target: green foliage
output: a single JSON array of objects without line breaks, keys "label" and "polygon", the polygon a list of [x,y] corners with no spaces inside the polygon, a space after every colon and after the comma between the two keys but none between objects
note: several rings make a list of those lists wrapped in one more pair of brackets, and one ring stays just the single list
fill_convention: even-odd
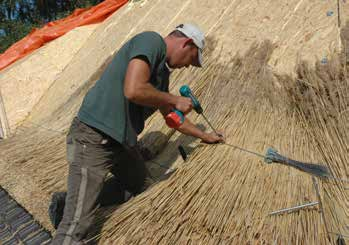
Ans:
[{"label": "green foliage", "polygon": [[26,23],[23,22],[18,20],[11,20],[13,21],[5,20],[7,21],[2,21],[0,24],[0,29],[4,30],[3,31],[2,35],[0,37],[0,53],[4,52],[6,49],[14,43],[26,36],[35,26],[34,24]]},{"label": "green foliage", "polygon": [[26,36],[33,28],[42,26],[48,22],[63,18],[69,15],[77,8],[83,8],[95,5],[103,1],[104,0],[0,0],[0,53],[2,53],[14,43]]}]

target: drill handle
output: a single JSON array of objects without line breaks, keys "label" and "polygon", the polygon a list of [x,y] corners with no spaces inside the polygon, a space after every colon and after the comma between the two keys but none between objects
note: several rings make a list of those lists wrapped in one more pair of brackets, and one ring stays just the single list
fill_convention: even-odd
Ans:
[{"label": "drill handle", "polygon": [[195,97],[190,88],[188,85],[182,85],[179,91],[181,95],[182,96],[187,97],[191,99],[193,105],[193,109],[199,114],[200,114],[204,111],[203,110],[197,98]]},{"label": "drill handle", "polygon": [[199,114],[200,114],[204,111],[203,110],[200,103],[199,102],[196,97],[193,96],[193,94],[190,94],[190,97],[192,101],[193,107],[194,110]]}]

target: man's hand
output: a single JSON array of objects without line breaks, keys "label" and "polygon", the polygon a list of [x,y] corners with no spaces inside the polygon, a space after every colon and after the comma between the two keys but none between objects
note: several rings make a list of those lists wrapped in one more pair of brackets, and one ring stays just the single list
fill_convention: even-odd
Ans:
[{"label": "man's hand", "polygon": [[192,103],[191,99],[186,97],[181,96],[177,96],[177,101],[175,105],[175,108],[180,111],[184,113],[185,115],[189,113],[192,109],[193,106]]},{"label": "man's hand", "polygon": [[212,133],[207,133],[202,137],[202,141],[205,143],[212,144],[219,143],[223,143],[225,141],[223,136],[219,131],[218,134],[220,135],[218,135],[214,132],[210,132]]},{"label": "man's hand", "polygon": [[[213,132],[209,133],[207,133],[202,130],[193,124],[191,122],[188,118],[186,118],[183,123],[177,130],[182,133],[191,136],[198,138],[199,138],[205,143],[212,144],[217,143],[221,143],[225,140],[222,133],[221,132],[217,132],[219,135]],[[165,117],[166,115],[166,110],[162,109],[161,112]]]}]

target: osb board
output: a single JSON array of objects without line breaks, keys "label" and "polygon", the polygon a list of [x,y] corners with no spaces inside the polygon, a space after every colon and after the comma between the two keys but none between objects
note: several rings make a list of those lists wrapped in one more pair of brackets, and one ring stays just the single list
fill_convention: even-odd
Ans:
[{"label": "osb board", "polygon": [[58,75],[62,72],[90,35],[98,25],[91,25],[74,29],[65,35],[51,42],[24,58],[20,60],[1,72],[0,81],[0,86],[9,126],[11,132],[13,132],[18,124],[28,115],[34,106],[40,99],[46,91],[52,84]]}]

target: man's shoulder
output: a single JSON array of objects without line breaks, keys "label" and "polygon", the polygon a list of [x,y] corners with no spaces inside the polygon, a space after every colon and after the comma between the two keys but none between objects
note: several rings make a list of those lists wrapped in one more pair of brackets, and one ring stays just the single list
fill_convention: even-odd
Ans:
[{"label": "man's shoulder", "polygon": [[138,33],[136,36],[146,37],[155,38],[162,39],[162,36],[158,33],[154,31],[143,31],[145,32]]},{"label": "man's shoulder", "polygon": [[165,44],[164,41],[164,40],[160,34],[154,31],[145,31],[136,35],[131,39],[136,40],[141,40],[153,42],[161,44]]}]

